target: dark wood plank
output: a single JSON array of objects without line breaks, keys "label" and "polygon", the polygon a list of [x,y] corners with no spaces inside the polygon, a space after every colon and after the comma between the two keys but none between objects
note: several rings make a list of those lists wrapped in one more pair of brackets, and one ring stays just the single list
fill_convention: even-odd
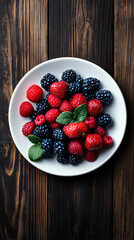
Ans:
[{"label": "dark wood plank", "polygon": [[14,88],[22,76],[30,69],[41,62],[42,62],[48,58],[48,53],[47,49],[48,41],[48,33],[47,10],[48,3],[47,0],[39,1],[35,0],[3,1],[0,4],[0,39],[1,43],[0,52],[0,102],[2,107],[0,107],[0,132],[1,138],[0,147],[1,147],[0,172],[0,239],[47,239],[47,175],[31,166],[21,155],[16,149],[9,132],[7,118],[8,106],[12,92]]},{"label": "dark wood plank", "polygon": [[114,173],[114,184],[113,219],[113,238],[116,240],[130,240],[134,239],[134,189],[133,185],[134,181],[134,163],[133,159],[134,139],[133,132],[134,134],[134,124],[133,126],[134,119],[134,115],[133,111],[134,107],[134,82],[133,78],[134,74],[134,23],[134,0],[119,0],[115,2],[115,11],[114,44],[115,48],[114,55],[114,73],[115,79],[118,83],[122,90],[127,104],[128,120],[126,134],[125,138],[117,156]]},{"label": "dark wood plank", "polygon": [[[52,176],[48,176],[48,225],[49,239],[84,239],[105,239],[109,240],[112,239],[112,166],[111,162],[100,169],[90,174],[74,178],[64,178]],[[64,56],[74,56],[84,58],[94,62],[100,65],[113,75],[113,24],[114,20],[113,11],[113,1],[103,1],[97,0],[93,1],[83,0],[61,1],[57,0],[55,1],[49,0],[49,58]]]}]

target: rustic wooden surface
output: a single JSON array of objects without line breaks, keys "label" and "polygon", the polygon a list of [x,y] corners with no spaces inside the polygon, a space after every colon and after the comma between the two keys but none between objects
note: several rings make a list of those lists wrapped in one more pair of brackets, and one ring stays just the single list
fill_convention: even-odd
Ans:
[{"label": "rustic wooden surface", "polygon": [[[133,135],[134,131],[134,116],[133,112],[134,104],[134,82],[133,78],[134,74],[134,0],[116,0],[114,1],[98,0],[8,0],[1,0],[0,3],[0,240],[11,239],[40,240],[88,240],[134,240],[134,172],[133,153],[134,139]],[[83,58],[91,61],[101,66],[114,77],[123,92],[126,100],[128,111],[128,123],[126,135],[120,148],[111,160],[101,168],[92,173],[78,177],[66,178],[53,176],[42,172],[32,166],[23,158],[16,148],[9,133],[8,122],[8,106],[14,88],[24,74],[36,65],[44,61],[61,56],[73,56]]]}]

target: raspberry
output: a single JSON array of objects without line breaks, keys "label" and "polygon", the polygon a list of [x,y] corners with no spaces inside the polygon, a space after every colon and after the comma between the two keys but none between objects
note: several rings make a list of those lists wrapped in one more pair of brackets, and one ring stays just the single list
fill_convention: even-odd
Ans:
[{"label": "raspberry", "polygon": [[61,125],[59,123],[55,122],[54,122],[50,124],[50,127],[53,129],[60,128]]},{"label": "raspberry", "polygon": [[100,134],[102,136],[106,135],[106,131],[98,124],[95,129],[95,133],[98,134]]},{"label": "raspberry", "polygon": [[54,82],[58,82],[58,81],[55,77],[55,76],[49,73],[48,73],[44,76],[43,77],[41,80],[41,87],[43,88],[47,91],[51,90],[50,89],[50,85]]},{"label": "raspberry", "polygon": [[45,138],[47,139],[43,139],[41,145],[42,143],[42,146],[44,150],[43,158],[44,157],[48,157],[48,158],[53,156],[53,142],[51,138]]},{"label": "raspberry", "polygon": [[73,108],[70,103],[66,100],[64,100],[61,105],[59,110],[62,112],[68,111],[72,111],[73,109]]},{"label": "raspberry", "polygon": [[96,98],[99,99],[102,103],[104,107],[105,105],[110,103],[112,99],[112,95],[110,91],[108,90],[102,90],[98,92],[97,91]]},{"label": "raspberry", "polygon": [[103,141],[100,135],[98,134],[88,134],[85,141],[85,148],[88,150],[95,150],[101,148],[103,144]]},{"label": "raspberry", "polygon": [[71,139],[76,138],[83,136],[81,135],[85,133],[86,133],[88,129],[87,125],[83,122],[77,122],[79,123],[72,122],[74,123],[71,123],[63,127],[63,131],[66,135],[68,138],[73,138]]},{"label": "raspberry", "polygon": [[82,104],[87,104],[87,100],[86,99],[81,93],[80,93],[73,95],[70,99],[70,103],[74,109],[75,108],[76,108]]},{"label": "raspberry", "polygon": [[64,143],[61,141],[55,141],[53,146],[54,148],[54,153],[60,154],[64,154],[66,152],[66,148],[65,143]]},{"label": "raspberry", "polygon": [[46,112],[45,116],[47,121],[50,123],[56,122],[55,121],[59,115],[60,113],[61,112],[57,109],[51,108],[53,109],[51,109],[47,112]]},{"label": "raspberry", "polygon": [[43,139],[43,138],[47,137],[51,137],[52,131],[49,125],[45,124],[46,125],[41,125],[36,127],[33,134]]},{"label": "raspberry", "polygon": [[83,155],[84,151],[83,150],[83,146],[82,141],[78,140],[71,140],[68,146],[68,151],[70,154],[79,155]]},{"label": "raspberry", "polygon": [[57,108],[61,105],[62,101],[62,100],[55,96],[51,94],[49,94],[48,98],[48,102],[52,108]]},{"label": "raspberry", "polygon": [[71,82],[75,81],[76,76],[76,72],[74,70],[70,69],[67,70],[62,73],[62,78],[61,76],[62,80],[63,80],[67,82],[67,83],[71,83]]},{"label": "raspberry", "polygon": [[103,107],[101,101],[97,99],[93,99],[89,101],[88,104],[88,114],[93,116],[97,116],[99,114],[103,111]]},{"label": "raspberry", "polygon": [[64,81],[58,81],[60,82],[55,82],[51,84],[50,88],[50,92],[57,97],[63,99],[65,96],[67,92],[68,86],[68,84]]},{"label": "raspberry", "polygon": [[69,163],[73,165],[77,165],[82,161],[81,156],[70,154],[69,153],[68,159]]},{"label": "raspberry", "polygon": [[60,140],[61,141],[65,140],[66,137],[64,132],[60,129],[54,129],[52,133],[52,137],[56,140]]},{"label": "raspberry", "polygon": [[35,129],[35,124],[34,123],[30,121],[31,122],[27,122],[27,123],[23,125],[22,130],[23,135],[27,136],[33,133],[34,127]]},{"label": "raspberry", "polygon": [[29,101],[34,102],[36,102],[40,100],[42,96],[43,92],[42,88],[40,86],[36,85],[33,85],[29,87],[27,91],[27,99],[28,97]]},{"label": "raspberry", "polygon": [[22,117],[26,117],[30,116],[33,112],[34,108],[33,108],[32,104],[27,101],[23,102],[20,106],[20,114]]},{"label": "raspberry", "polygon": [[57,161],[60,163],[67,164],[68,162],[68,155],[66,154],[57,154]]},{"label": "raspberry", "polygon": [[38,115],[35,120],[35,124],[38,126],[43,125],[45,123],[46,119],[44,115],[42,114],[40,115]]},{"label": "raspberry", "polygon": [[113,143],[113,138],[110,136],[106,135],[103,137],[103,141],[104,147],[108,147],[112,145]]},{"label": "raspberry", "polygon": [[105,114],[101,114],[98,118],[98,124],[103,127],[106,127],[112,124],[112,120],[111,116],[107,113],[103,113]]},{"label": "raspberry", "polygon": [[94,151],[86,151],[84,155],[84,159],[87,161],[92,162],[96,160],[97,158],[97,153]]},{"label": "raspberry", "polygon": [[87,117],[85,121],[86,125],[88,125],[89,128],[94,128],[96,126],[96,122],[95,118],[91,116],[92,117]]}]

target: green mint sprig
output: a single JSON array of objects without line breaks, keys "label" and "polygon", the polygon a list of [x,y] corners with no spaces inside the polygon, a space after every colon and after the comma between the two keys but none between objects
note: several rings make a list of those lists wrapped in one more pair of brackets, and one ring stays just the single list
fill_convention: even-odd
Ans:
[{"label": "green mint sprig", "polygon": [[35,161],[39,159],[43,156],[44,152],[44,148],[43,150],[41,143],[41,139],[38,137],[34,135],[30,135],[29,134],[28,139],[33,143],[35,144],[31,146],[28,151],[28,156],[31,161]]},{"label": "green mint sprig", "polygon": [[56,122],[61,123],[59,124],[67,125],[73,122],[80,122],[85,120],[87,116],[87,106],[86,104],[82,104],[73,111],[75,112],[64,112],[59,115],[56,120]]}]

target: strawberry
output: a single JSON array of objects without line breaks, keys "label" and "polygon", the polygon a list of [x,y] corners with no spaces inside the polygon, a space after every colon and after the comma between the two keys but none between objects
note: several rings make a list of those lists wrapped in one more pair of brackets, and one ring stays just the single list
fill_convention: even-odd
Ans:
[{"label": "strawberry", "polygon": [[105,136],[106,134],[106,130],[104,129],[98,124],[96,127],[94,132],[101,135],[101,136]]},{"label": "strawberry", "polygon": [[61,125],[59,123],[55,122],[54,122],[50,124],[50,127],[53,129],[60,128]]},{"label": "strawberry", "polygon": [[77,122],[79,123],[72,122],[74,123],[71,123],[63,127],[63,130],[67,137],[70,138],[77,138],[81,136],[82,136],[83,133],[87,133],[85,132],[89,129],[88,128],[84,122]]},{"label": "strawberry", "polygon": [[100,100],[96,99],[91,99],[93,100],[88,101],[88,114],[93,116],[97,116],[99,114],[103,111],[103,106]]},{"label": "strawberry", "polygon": [[84,151],[83,149],[83,145],[82,141],[78,140],[71,140],[68,146],[68,151],[70,154],[79,155],[83,155]]},{"label": "strawberry", "polygon": [[23,125],[22,130],[23,135],[27,136],[33,133],[34,127],[35,129],[35,124],[31,121],[29,122],[27,122],[27,123]]},{"label": "strawberry", "polygon": [[44,115],[42,114],[38,115],[35,119],[35,124],[38,126],[43,125],[45,123],[46,119]]},{"label": "strawberry", "polygon": [[103,141],[104,147],[108,147],[112,145],[113,143],[113,138],[110,136],[106,135],[103,137]]},{"label": "strawberry", "polygon": [[31,103],[27,101],[23,102],[20,106],[20,114],[22,117],[26,117],[30,116],[33,112],[34,109]]},{"label": "strawberry", "polygon": [[68,111],[72,111],[73,109],[73,108],[70,103],[66,100],[64,100],[61,105],[59,110],[62,112]]},{"label": "strawberry", "polygon": [[89,128],[94,128],[96,125],[96,121],[94,117],[92,115],[91,117],[87,117],[84,122],[86,123],[86,126],[87,124]]},{"label": "strawberry", "polygon": [[60,82],[55,82],[51,84],[50,88],[50,92],[54,95],[59,98],[64,99],[64,98],[67,92],[68,86],[68,84],[64,81],[58,81]]},{"label": "strawberry", "polygon": [[52,108],[57,108],[61,105],[62,101],[62,100],[52,94],[49,94],[48,97],[48,102]]},{"label": "strawberry", "polygon": [[51,110],[50,108],[50,110],[46,112],[45,116],[47,121],[50,123],[56,122],[55,121],[59,115],[60,113],[61,112],[57,109],[52,108]]},{"label": "strawberry", "polygon": [[101,148],[103,144],[103,141],[100,135],[98,134],[88,134],[85,141],[85,148],[88,150],[95,150]]},{"label": "strawberry", "polygon": [[94,151],[89,151],[87,150],[84,155],[84,159],[87,161],[92,162],[96,160],[97,158],[97,153]]},{"label": "strawberry", "polygon": [[87,104],[87,101],[85,96],[84,96],[80,93],[73,95],[70,99],[70,103],[74,109],[75,108],[76,108],[82,104]]},{"label": "strawberry", "polygon": [[29,101],[34,102],[36,102],[40,100],[42,96],[43,92],[42,88],[40,86],[36,85],[32,85],[28,88],[27,93],[27,99],[28,97]]}]

